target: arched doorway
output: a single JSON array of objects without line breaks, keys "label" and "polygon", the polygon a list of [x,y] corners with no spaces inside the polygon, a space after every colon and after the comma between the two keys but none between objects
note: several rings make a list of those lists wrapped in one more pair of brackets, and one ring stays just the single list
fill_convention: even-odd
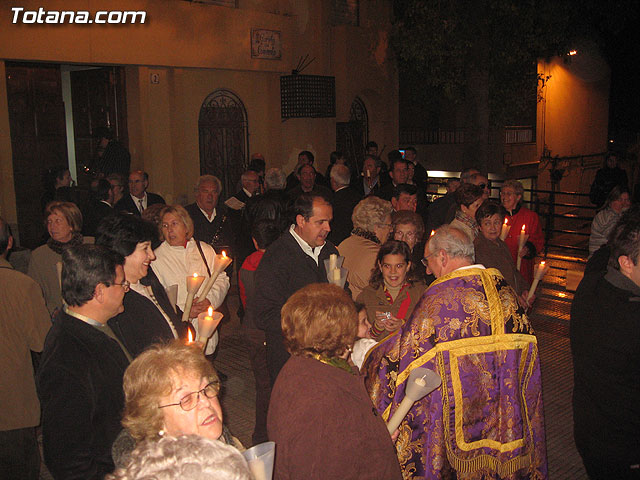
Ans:
[{"label": "arched doorway", "polygon": [[355,97],[350,108],[350,117],[348,122],[338,122],[336,125],[336,149],[342,152],[353,161],[357,164],[358,173],[362,168],[362,163],[364,158],[365,146],[368,141],[368,115],[366,107],[364,103],[359,97]]},{"label": "arched doorway", "polygon": [[200,110],[198,123],[199,131],[200,159],[200,173],[216,175],[221,181],[223,186],[223,198],[235,193],[235,189],[242,173],[247,168],[248,139],[247,130],[248,126],[246,109],[239,97],[229,90],[217,89],[205,98]]}]

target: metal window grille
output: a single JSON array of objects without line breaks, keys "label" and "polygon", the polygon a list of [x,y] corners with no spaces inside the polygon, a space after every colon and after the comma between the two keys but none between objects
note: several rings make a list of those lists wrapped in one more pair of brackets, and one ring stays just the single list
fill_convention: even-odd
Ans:
[{"label": "metal window grille", "polygon": [[293,75],[283,76],[280,78],[281,90],[281,117],[286,119],[289,118],[324,118],[336,116],[335,86],[335,77],[327,76],[305,75]]}]

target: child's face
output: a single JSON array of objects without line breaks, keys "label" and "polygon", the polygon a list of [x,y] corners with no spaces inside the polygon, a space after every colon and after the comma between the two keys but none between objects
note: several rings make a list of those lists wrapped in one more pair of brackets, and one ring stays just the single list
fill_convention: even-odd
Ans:
[{"label": "child's face", "polygon": [[358,314],[359,323],[357,336],[360,338],[371,338],[370,331],[371,326],[368,320],[367,315],[366,309],[362,309]]}]

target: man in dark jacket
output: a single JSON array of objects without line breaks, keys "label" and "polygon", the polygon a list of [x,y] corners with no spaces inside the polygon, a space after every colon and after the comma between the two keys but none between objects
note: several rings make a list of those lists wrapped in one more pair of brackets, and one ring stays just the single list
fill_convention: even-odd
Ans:
[{"label": "man in dark jacket", "polygon": [[129,174],[129,194],[125,194],[114,206],[115,210],[119,211],[123,211],[140,216],[145,209],[154,204],[165,204],[164,200],[160,195],[146,191],[149,185],[149,176],[146,172],[140,171],[134,171]]},{"label": "man in dark jacket", "polygon": [[110,447],[121,429],[120,420],[124,404],[122,385],[123,375],[132,357],[107,325],[108,319],[123,311],[123,297],[129,286],[125,279],[122,256],[102,246],[85,244],[67,249],[62,256],[62,295],[67,305],[56,319],[46,339],[38,379],[38,391],[42,406],[42,426],[45,463],[55,479],[101,479],[114,469]]},{"label": "man in dark jacket", "polygon": [[330,174],[330,180],[331,186],[334,191],[332,202],[334,215],[331,224],[331,231],[328,238],[334,245],[338,245],[351,234],[353,229],[352,214],[355,207],[362,198],[362,195],[354,188],[349,185],[350,179],[350,173],[349,168],[345,165],[334,165]]},{"label": "man in dark jacket", "polygon": [[[640,476],[640,414],[637,407],[640,403],[640,325],[638,314],[640,303],[640,209],[634,208],[626,212],[612,231],[608,245],[595,253],[576,292],[571,311],[570,337],[574,367],[574,383],[573,402],[575,442],[590,479],[631,479]],[[608,265],[605,271],[602,259],[609,251]]]},{"label": "man in dark jacket", "polygon": [[253,299],[249,299],[249,304],[255,314],[255,320],[257,327],[265,331],[267,350],[267,364],[273,385],[280,370],[289,357],[283,342],[280,312],[289,297],[299,289],[311,283],[328,283],[324,262],[332,254],[339,255],[336,247],[330,242],[326,241],[333,215],[331,206],[323,197],[310,194],[301,194],[294,203],[295,223],[267,249],[256,271],[256,294]]}]

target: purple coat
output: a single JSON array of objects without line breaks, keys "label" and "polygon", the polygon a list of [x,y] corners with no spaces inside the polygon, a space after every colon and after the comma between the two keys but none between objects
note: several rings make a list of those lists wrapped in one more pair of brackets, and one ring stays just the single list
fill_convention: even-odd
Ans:
[{"label": "purple coat", "polygon": [[523,479],[528,478],[542,479],[547,477],[547,471],[540,370],[536,338],[525,314],[518,305],[515,293],[507,284],[497,270],[476,267],[452,272],[436,280],[424,294],[410,318],[398,332],[372,349],[363,365],[368,390],[378,410],[386,421],[392,415],[403,398],[408,375],[416,367],[430,368],[441,375],[442,386],[414,404],[400,427],[400,434],[396,446],[404,475],[424,479],[455,478],[455,473],[483,473],[485,478]]}]

